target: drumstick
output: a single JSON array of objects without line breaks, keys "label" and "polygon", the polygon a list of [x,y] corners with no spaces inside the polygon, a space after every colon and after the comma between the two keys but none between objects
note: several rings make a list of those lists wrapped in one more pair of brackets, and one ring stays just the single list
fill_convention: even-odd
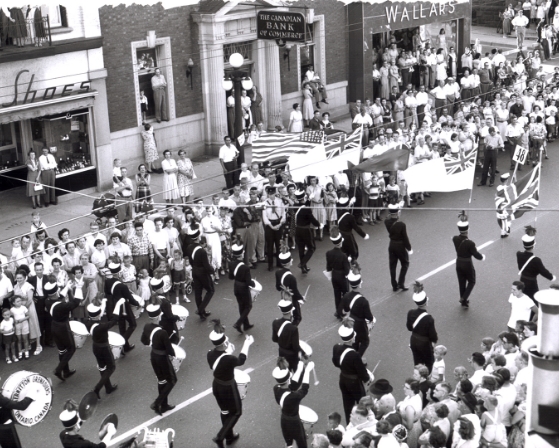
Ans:
[{"label": "drumstick", "polygon": [[303,300],[306,301],[307,295],[310,288],[310,284],[309,284],[303,297]]},{"label": "drumstick", "polygon": [[376,369],[380,363],[380,359],[375,366],[372,372],[374,375],[374,373]]},{"label": "drumstick", "polygon": [[181,346],[180,345],[182,342],[184,338],[184,336],[181,336],[181,337],[178,343],[177,342],[177,346]]},{"label": "drumstick", "polygon": [[312,371],[313,373],[314,378],[315,382],[314,380],[314,385],[318,385],[319,383],[318,379],[317,378],[315,367],[314,367]]}]

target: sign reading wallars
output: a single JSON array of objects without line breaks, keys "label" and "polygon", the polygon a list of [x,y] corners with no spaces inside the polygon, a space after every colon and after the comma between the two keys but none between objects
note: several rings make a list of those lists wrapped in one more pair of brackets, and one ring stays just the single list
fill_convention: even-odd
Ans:
[{"label": "sign reading wallars", "polygon": [[301,42],[305,40],[305,18],[303,13],[283,11],[265,11],[258,11],[257,22],[257,35],[259,39],[267,39],[272,40],[281,39],[284,41]]}]

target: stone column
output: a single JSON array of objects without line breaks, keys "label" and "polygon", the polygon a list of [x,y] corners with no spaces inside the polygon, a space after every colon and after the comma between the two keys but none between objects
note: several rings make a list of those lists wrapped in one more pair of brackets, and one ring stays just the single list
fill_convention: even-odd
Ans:
[{"label": "stone column", "polygon": [[201,44],[201,50],[202,71],[201,69],[203,95],[205,118],[204,122],[206,138],[206,146],[205,150],[206,154],[211,154],[216,155],[219,148],[223,143],[223,139],[227,132],[227,117],[225,97],[225,92],[222,85],[224,74],[223,49],[223,44]]},{"label": "stone column", "polygon": [[267,98],[265,98],[266,104],[268,129],[272,129],[278,125],[282,125],[282,102],[280,78],[279,53],[278,45],[273,41],[265,40],[265,69],[267,77]]}]

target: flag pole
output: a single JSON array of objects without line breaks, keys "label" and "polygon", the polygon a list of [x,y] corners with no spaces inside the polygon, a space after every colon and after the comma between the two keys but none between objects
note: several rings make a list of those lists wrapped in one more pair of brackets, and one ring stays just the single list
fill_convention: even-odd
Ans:
[{"label": "flag pole", "polygon": [[[515,166],[512,177],[512,182],[516,182],[516,175],[518,168],[519,162],[515,162]],[[541,160],[541,156],[540,154],[540,158]]]},{"label": "flag pole", "polygon": [[[471,204],[473,192],[473,189],[475,181],[475,168],[477,165],[477,161],[479,153],[479,144],[478,142],[478,147],[476,151],[476,156],[474,162],[474,171],[472,181],[472,185],[470,190],[469,203],[470,204]],[[483,172],[483,168],[482,166],[482,170]]]},{"label": "flag pole", "polygon": [[[539,181],[537,182],[541,182],[541,171],[542,155],[544,151],[543,146],[543,144],[541,149],[540,149],[538,166],[540,171]],[[536,213],[535,214],[534,224],[538,223],[537,222],[537,207],[535,210]],[[541,188],[540,187],[539,190],[538,195],[539,197],[539,192],[541,192]],[[541,187],[541,185],[539,186]]]},{"label": "flag pole", "polygon": [[[364,124],[361,124],[360,139],[360,144],[359,161],[358,165],[362,162],[363,144],[362,145],[363,139],[363,134]],[[354,181],[354,187],[353,198],[357,197],[356,196],[356,193],[358,181],[360,178],[359,174],[356,176],[358,176]],[[353,209],[353,204],[350,208],[350,213],[352,213]]]}]

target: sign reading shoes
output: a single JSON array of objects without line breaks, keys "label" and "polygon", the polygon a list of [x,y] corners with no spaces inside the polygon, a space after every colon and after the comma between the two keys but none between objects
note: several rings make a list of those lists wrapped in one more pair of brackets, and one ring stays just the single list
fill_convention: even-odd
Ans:
[{"label": "sign reading shoes", "polygon": [[272,40],[281,39],[284,41],[300,42],[305,40],[305,18],[303,13],[282,11],[259,11],[257,18],[257,35],[259,39],[268,39]]}]

